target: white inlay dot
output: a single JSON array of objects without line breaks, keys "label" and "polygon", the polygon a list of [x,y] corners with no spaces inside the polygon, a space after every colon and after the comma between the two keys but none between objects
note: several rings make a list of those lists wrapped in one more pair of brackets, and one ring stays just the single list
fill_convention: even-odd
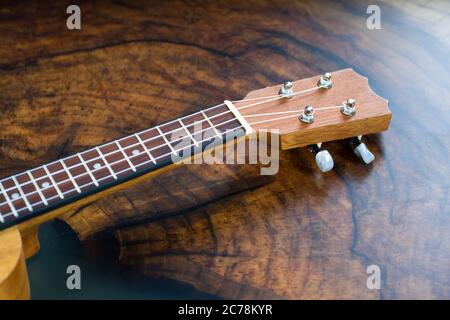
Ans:
[{"label": "white inlay dot", "polygon": [[133,149],[135,150],[132,150],[132,154],[135,155],[137,155],[141,152],[137,149]]},{"label": "white inlay dot", "polygon": [[43,182],[41,185],[42,188],[46,188],[50,186],[50,183],[46,181],[47,182]]},{"label": "white inlay dot", "polygon": [[19,196],[19,193],[13,193],[11,196],[12,199],[16,199],[19,198],[20,194]]},{"label": "white inlay dot", "polygon": [[96,163],[93,165],[94,169],[97,169],[101,168],[101,164],[100,163]]}]

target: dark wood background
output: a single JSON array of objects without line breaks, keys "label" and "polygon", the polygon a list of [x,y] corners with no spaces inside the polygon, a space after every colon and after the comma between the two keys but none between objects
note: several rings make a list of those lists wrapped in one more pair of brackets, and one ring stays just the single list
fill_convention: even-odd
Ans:
[{"label": "dark wood background", "polygon": [[[282,152],[280,172],[276,177],[261,178],[256,168],[249,166],[183,168],[139,186],[93,203],[64,217],[83,239],[95,244],[99,234],[110,235],[120,247],[119,262],[151,277],[164,277],[185,282],[204,292],[228,298],[363,299],[450,298],[450,205],[449,201],[450,71],[450,3],[446,1],[374,1],[381,9],[382,30],[369,30],[366,25],[368,1],[112,1],[78,2],[82,11],[82,30],[69,32],[65,25],[67,2],[3,1],[0,10],[0,175],[5,176],[223,100],[243,97],[248,91],[349,66],[368,77],[375,91],[389,100],[393,116],[390,131],[367,137],[366,142],[378,158],[371,166],[362,166],[342,142],[326,144],[335,159],[335,170],[327,174],[318,173],[307,150]],[[366,268],[374,264],[381,268],[382,285],[380,290],[368,290]],[[165,218],[153,218],[160,213],[170,214]]]}]

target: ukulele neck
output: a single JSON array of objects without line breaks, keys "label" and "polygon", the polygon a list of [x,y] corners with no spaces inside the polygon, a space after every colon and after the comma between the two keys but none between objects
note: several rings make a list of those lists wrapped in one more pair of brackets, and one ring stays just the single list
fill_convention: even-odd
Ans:
[{"label": "ukulele neck", "polygon": [[310,146],[316,155],[316,161],[323,172],[330,170],[334,164],[330,155],[319,150],[323,142],[345,139],[349,139],[367,164],[375,159],[358,137],[367,134],[385,131],[389,126],[391,115],[387,100],[377,95],[369,86],[368,79],[358,74],[353,69],[345,69],[333,73],[333,82],[330,73],[256,90],[248,93],[244,99],[232,102],[228,101],[216,106],[161,124],[157,126],[50,163],[0,180],[0,230],[70,203],[79,204],[78,200],[83,198],[84,204],[91,200],[88,196],[106,189],[112,192],[117,185],[126,186],[125,182],[139,177],[195,154],[203,152],[206,147],[213,143],[222,144],[240,136],[248,135],[252,131],[274,131],[279,135],[282,150],[306,146]]},{"label": "ukulele neck", "polygon": [[230,101],[186,116],[181,117],[142,131],[75,154],[0,180],[0,230],[40,215],[108,188],[112,187],[174,163],[182,159],[202,152],[204,148],[212,143],[224,143],[235,138],[249,133],[250,128]]}]

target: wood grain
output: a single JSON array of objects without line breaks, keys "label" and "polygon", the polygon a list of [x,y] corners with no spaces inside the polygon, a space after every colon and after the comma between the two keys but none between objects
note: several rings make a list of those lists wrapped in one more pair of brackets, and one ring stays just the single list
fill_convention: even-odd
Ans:
[{"label": "wood grain", "polygon": [[13,227],[0,232],[0,250],[2,254],[0,257],[0,300],[9,299],[30,299],[30,291],[24,253],[22,246],[21,235],[17,227]]},{"label": "wood grain", "polygon": [[[332,72],[333,87],[328,90],[319,89],[302,94],[298,94],[288,99],[265,99],[269,102],[264,103],[258,98],[277,96],[280,85],[268,87],[253,91],[246,95],[244,101],[236,102],[235,106],[255,131],[264,130],[276,130],[280,133],[281,146],[283,150],[305,146],[318,143],[345,139],[367,134],[379,133],[388,129],[392,115],[388,107],[388,101],[377,95],[369,86],[368,79],[359,75],[352,69],[345,69]],[[297,93],[315,88],[320,76],[293,81],[293,91]],[[356,114],[351,117],[344,116],[337,107],[350,98],[356,100]],[[313,106],[315,110],[315,119],[313,123],[307,124],[296,119],[307,105]],[[296,111],[296,114],[279,114],[273,115],[273,113],[280,113]]]},{"label": "wood grain", "polygon": [[[82,31],[65,30],[65,7],[71,3],[6,2],[0,10],[0,105],[1,176],[7,175],[226,99],[239,99],[251,91],[292,79],[306,78],[327,71],[351,67],[368,78],[375,93],[388,99],[394,116],[389,132],[365,137],[365,141],[378,159],[368,167],[361,165],[348,148],[339,142],[325,144],[335,159],[335,171],[323,175],[318,172],[308,151],[301,149],[282,152],[280,172],[271,183],[261,184],[249,176],[252,188],[233,188],[241,185],[237,168],[230,168],[219,178],[212,170],[201,179],[203,189],[211,178],[218,178],[215,191],[197,201],[190,202],[194,195],[181,197],[195,179],[195,170],[173,179],[181,180],[176,200],[170,196],[153,199],[151,191],[161,188],[156,194],[162,195],[165,184],[148,183],[100,200],[66,218],[83,239],[93,237],[97,231],[112,232],[120,244],[120,262],[147,275],[184,281],[206,292],[229,298],[300,298],[425,299],[450,297],[450,255],[449,150],[450,118],[446,102],[450,100],[448,85],[450,70],[448,56],[449,4],[444,1],[380,1],[382,30],[366,29],[366,1],[281,1],[142,2],[82,2]],[[382,285],[380,290],[368,290],[366,268],[373,263],[381,267]],[[124,216],[145,216],[141,224],[128,223]],[[148,219],[158,212],[171,213],[166,219]]]}]

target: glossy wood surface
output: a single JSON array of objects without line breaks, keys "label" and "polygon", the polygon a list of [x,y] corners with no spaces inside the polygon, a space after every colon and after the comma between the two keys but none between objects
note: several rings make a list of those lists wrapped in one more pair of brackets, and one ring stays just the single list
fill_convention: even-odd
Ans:
[{"label": "glossy wood surface", "polygon": [[21,235],[17,227],[13,227],[0,232],[0,252],[2,253],[0,256],[0,300],[9,299],[29,299],[30,295],[30,290],[24,252],[22,244]]},{"label": "glossy wood surface", "polygon": [[[10,2],[0,8],[0,103],[1,175],[5,176],[224,100],[241,98],[250,91],[280,83],[287,79],[301,79],[327,71],[350,67],[368,78],[375,92],[389,101],[393,116],[389,132],[365,137],[365,141],[377,158],[371,166],[361,165],[348,147],[339,142],[325,144],[335,159],[335,169],[327,174],[318,173],[309,151],[295,148],[281,153],[280,173],[270,181],[263,181],[253,172],[247,176],[249,183],[243,188],[238,172],[244,168],[208,169],[198,178],[197,169],[187,166],[184,173],[174,173],[87,205],[65,217],[83,239],[91,238],[97,231],[111,232],[120,244],[120,262],[146,275],[184,281],[206,292],[229,298],[359,298],[364,299],[409,298],[450,298],[450,253],[449,152],[450,118],[448,110],[449,90],[450,4],[445,1],[380,1],[382,30],[369,30],[366,25],[368,1],[320,1],[142,2],[81,2],[83,16],[82,31],[65,30],[66,3]],[[380,290],[368,290],[366,268],[371,265],[380,266],[382,283]],[[172,216],[152,220],[150,216],[163,212]],[[172,182],[178,182],[175,191],[164,191]],[[199,183],[196,193],[187,193],[195,182]],[[128,221],[136,216],[143,219],[140,223]]]},{"label": "glossy wood surface", "polygon": [[[332,72],[332,89],[322,89],[317,87],[319,76],[293,81],[293,97],[286,99],[275,98],[279,92],[281,85],[254,90],[245,96],[244,101],[235,102],[235,106],[254,131],[265,130],[278,130],[281,137],[281,146],[283,150],[305,146],[318,143],[345,139],[366,134],[378,133],[388,129],[392,114],[389,109],[387,100],[377,95],[369,86],[368,79],[359,75],[353,69],[345,69]],[[356,114],[350,117],[343,115],[340,111],[340,106],[349,99],[354,99],[356,103]],[[314,121],[310,123],[303,123],[297,119],[307,105],[314,107]],[[294,111],[296,113],[285,113]]]}]

